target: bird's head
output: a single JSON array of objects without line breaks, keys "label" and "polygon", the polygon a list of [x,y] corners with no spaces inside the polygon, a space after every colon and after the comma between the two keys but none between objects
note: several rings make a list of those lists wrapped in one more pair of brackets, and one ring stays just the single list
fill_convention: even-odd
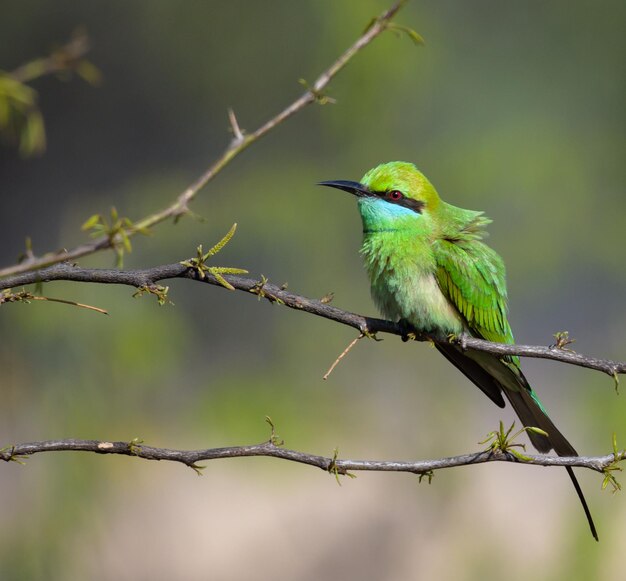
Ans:
[{"label": "bird's head", "polygon": [[321,182],[319,185],[334,187],[351,193],[357,197],[365,233],[383,230],[414,229],[428,232],[432,229],[434,217],[440,202],[439,196],[430,182],[413,164],[405,162],[389,162],[380,165],[367,172],[360,182],[338,180]]}]

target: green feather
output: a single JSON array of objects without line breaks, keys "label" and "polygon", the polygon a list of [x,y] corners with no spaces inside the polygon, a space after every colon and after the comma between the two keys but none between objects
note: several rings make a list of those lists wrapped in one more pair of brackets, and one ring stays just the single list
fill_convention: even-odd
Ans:
[{"label": "green feather", "polygon": [[[428,179],[409,162],[390,162],[373,168],[363,177],[361,185],[354,182],[328,182],[324,184],[353,192],[358,198],[364,233],[362,252],[370,279],[372,295],[380,310],[388,318],[405,320],[418,330],[434,334],[443,339],[452,334],[466,333],[490,341],[510,344],[515,341],[507,318],[507,296],[504,264],[499,255],[482,241],[486,234],[485,227],[491,221],[480,212],[462,209],[443,202]],[[485,352],[463,351],[456,345],[440,341],[436,348],[499,406],[504,406],[503,393],[525,426],[538,427],[549,435],[528,432],[532,444],[543,453],[553,449],[562,456],[577,455],[576,451],[552,423],[539,399],[522,373],[518,357],[499,357]],[[593,535],[598,538],[588,507],[572,470],[568,467],[568,471],[584,509]]]}]

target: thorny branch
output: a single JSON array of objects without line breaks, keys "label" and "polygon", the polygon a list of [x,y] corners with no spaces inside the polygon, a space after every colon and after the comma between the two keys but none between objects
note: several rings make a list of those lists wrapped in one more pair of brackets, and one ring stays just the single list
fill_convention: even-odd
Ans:
[{"label": "thorny branch", "polygon": [[[279,125],[314,102],[327,102],[323,93],[331,81],[346,65],[353,57],[389,27],[392,19],[407,0],[398,0],[391,8],[376,18],[368,28],[334,63],[329,66],[301,96],[274,117],[249,134],[245,134],[239,125],[233,111],[229,110],[228,116],[233,134],[233,138],[220,157],[209,166],[206,171],[182,192],[178,196],[171,205],[136,222],[123,233],[129,238],[141,231],[146,231],[150,228],[170,218],[178,219],[189,212],[189,204],[200,190],[210,181],[239,154]],[[70,261],[99,251],[116,247],[120,243],[121,233],[114,236],[101,236],[90,242],[78,246],[72,249],[49,253],[42,256],[29,255],[20,264],[0,269],[0,277],[26,272],[65,261]]]},{"label": "thorny branch", "polygon": [[149,460],[163,460],[183,463],[197,471],[202,469],[198,462],[217,459],[259,456],[273,457],[317,467],[326,471],[345,475],[350,471],[371,471],[402,472],[430,476],[434,470],[492,462],[513,462],[544,466],[564,466],[588,468],[604,474],[609,469],[615,469],[617,463],[626,459],[626,451],[621,451],[603,456],[560,457],[556,456],[524,454],[523,460],[506,451],[491,450],[432,460],[410,461],[388,461],[339,459],[311,454],[285,448],[271,440],[260,444],[196,450],[177,450],[147,446],[137,439],[127,442],[113,442],[94,440],[67,439],[33,442],[8,446],[0,450],[0,460],[20,462],[26,457],[37,453],[59,451],[77,451],[134,456]]},{"label": "thorny branch", "polygon": [[[198,270],[178,263],[136,270],[100,269],[86,269],[67,263],[60,263],[38,271],[24,273],[0,280],[0,290],[31,284],[59,280],[79,282],[127,285],[146,290],[157,289],[157,283],[162,280],[178,278],[190,279],[224,288],[223,282],[209,272],[201,277]],[[307,298],[270,283],[265,279],[260,280],[225,274],[220,277],[236,290],[251,293],[275,303],[318,316],[352,327],[368,337],[378,333],[387,333],[407,337],[407,327],[394,322],[352,313],[330,305],[322,300]],[[413,333],[415,340],[439,342],[446,341],[456,341],[464,348],[496,354],[548,359],[604,372],[616,380],[619,374],[626,374],[626,363],[590,357],[559,346],[533,346],[495,343],[467,336],[452,338],[442,338],[420,333]]]},{"label": "thorny branch", "polygon": [[[506,447],[491,446],[485,451],[440,459],[410,462],[402,461],[348,460],[305,453],[281,447],[282,442],[274,435],[273,426],[270,441],[255,445],[184,451],[147,446],[137,439],[127,442],[67,439],[16,444],[0,449],[0,460],[22,463],[23,458],[37,453],[55,451],[77,451],[134,456],[151,460],[165,460],[183,463],[200,473],[202,467],[197,462],[221,458],[260,456],[274,457],[317,467],[334,474],[349,475],[349,471],[382,471],[407,472],[430,478],[434,470],[496,461],[515,462],[545,466],[567,466],[588,468],[605,474],[605,483],[614,481],[610,472],[620,469],[618,464],[626,458],[626,450],[618,451],[615,440],[613,454],[593,457],[559,457],[544,455],[514,454]],[[115,236],[103,236],[87,244],[38,257],[30,252],[21,264],[0,270],[0,290],[55,280],[128,285],[138,289],[137,294],[148,292],[156,295],[161,305],[166,302],[167,288],[157,285],[158,281],[175,278],[184,278],[254,294],[271,302],[319,316],[350,326],[359,331],[359,338],[385,332],[407,338],[407,328],[390,321],[362,316],[330,306],[326,300],[317,300],[298,295],[270,283],[263,277],[261,281],[225,273],[213,274],[210,268],[201,268],[198,261],[206,259],[199,248],[196,266],[178,263],[140,270],[84,269],[68,262],[83,256],[116,246],[121,240]],[[243,150],[311,103],[330,101],[323,92],[334,77],[356,54],[386,29],[401,29],[420,42],[418,35],[390,21],[407,0],[398,0],[390,9],[374,20],[358,40],[307,88],[306,92],[273,118],[248,135],[241,129],[233,110],[228,112],[233,138],[221,156],[167,208],[146,217],[124,230],[123,236],[130,237],[170,218],[178,218],[189,212],[188,205],[200,190]],[[626,363],[588,357],[565,348],[570,341],[565,337],[557,337],[556,345],[548,346],[504,345],[465,336],[454,338],[434,337],[419,333],[410,333],[416,341],[455,341],[464,348],[504,355],[545,358],[605,372],[617,381],[618,374],[626,373]],[[59,59],[54,56],[37,62],[38,69],[14,70],[13,77],[27,80],[35,74],[46,74],[57,70]],[[75,51],[75,58],[80,58],[87,46],[84,40],[77,40],[75,45],[67,45]],[[22,300],[11,292],[0,295],[0,304]]]}]

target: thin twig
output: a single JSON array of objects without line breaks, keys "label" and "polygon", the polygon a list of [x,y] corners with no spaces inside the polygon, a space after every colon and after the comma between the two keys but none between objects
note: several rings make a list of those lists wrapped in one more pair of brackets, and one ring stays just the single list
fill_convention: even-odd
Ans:
[{"label": "thin twig", "polygon": [[330,375],[338,364],[356,344],[359,340],[365,337],[365,333],[360,333],[357,337],[350,342],[350,343],[335,360],[330,367],[323,377],[323,380],[327,380]]},{"label": "thin twig", "polygon": [[73,301],[69,300],[40,296],[35,295],[29,296],[29,300],[39,300],[64,304],[78,307],[82,308],[103,314],[108,315],[108,312],[104,309],[97,307]]},{"label": "thin twig", "polygon": [[84,31],[78,30],[66,44],[54,50],[49,56],[36,59],[25,64],[11,71],[10,76],[21,83],[27,83],[42,76],[54,74],[72,69],[85,55],[91,48],[89,39],[87,35]]},{"label": "thin twig", "polygon": [[[0,290],[36,283],[61,280],[78,282],[127,285],[142,289],[154,287],[158,281],[175,278],[184,278],[206,283],[224,288],[222,282],[207,272],[201,279],[197,270],[178,263],[137,270],[85,269],[66,263],[60,263],[35,272],[28,272],[0,280]],[[264,279],[262,283],[262,296],[274,303],[328,319],[351,327],[368,336],[378,333],[387,333],[406,337],[407,328],[394,322],[348,312],[320,301],[295,294]],[[626,363],[586,356],[571,350],[550,346],[535,346],[495,343],[467,336],[462,336],[454,340],[464,348],[501,355],[512,355],[553,360],[603,372],[615,379],[617,375],[626,373]],[[232,275],[222,276],[234,289],[259,296],[260,280]],[[416,332],[415,340],[439,342],[451,340]]]},{"label": "thin twig", "polygon": [[203,449],[199,450],[179,450],[147,446],[138,440],[127,442],[115,442],[95,440],[65,439],[16,444],[0,449],[0,460],[18,462],[25,457],[42,452],[65,451],[76,451],[133,456],[151,460],[163,460],[183,463],[198,470],[197,462],[217,459],[259,456],[273,457],[317,467],[323,470],[344,474],[349,471],[366,471],[399,472],[422,474],[442,469],[492,462],[509,462],[545,466],[566,466],[587,468],[602,473],[609,467],[626,459],[626,451],[599,456],[562,457],[546,455],[524,455],[524,460],[502,451],[484,451],[439,459],[414,461],[345,460],[306,453],[278,446],[270,441],[255,445]]},{"label": "thin twig", "polygon": [[[279,125],[309,105],[319,100],[323,91],[334,77],[339,73],[354,56],[383,32],[391,20],[407,0],[398,0],[391,8],[378,17],[368,29],[327,69],[317,78],[312,87],[274,117],[254,131],[247,135],[242,132],[233,114],[228,113],[235,136],[219,158],[210,165],[207,170],[179,195],[172,204],[162,210],[137,221],[126,232],[126,236],[131,237],[141,230],[145,231],[150,228],[170,218],[178,218],[189,212],[188,205],[194,198],[196,194],[239,154]],[[99,251],[115,247],[120,241],[118,235],[114,237],[104,236],[69,250],[64,250],[26,258],[19,264],[0,269],[0,277],[27,272],[65,261],[72,261]]]}]

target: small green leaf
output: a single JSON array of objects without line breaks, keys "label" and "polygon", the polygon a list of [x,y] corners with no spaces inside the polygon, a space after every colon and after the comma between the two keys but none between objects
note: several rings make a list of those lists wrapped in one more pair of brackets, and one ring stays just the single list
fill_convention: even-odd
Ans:
[{"label": "small green leaf", "polygon": [[84,231],[91,229],[95,226],[100,222],[101,218],[100,214],[94,214],[88,218],[83,224],[80,229]]},{"label": "small green leaf", "polygon": [[198,476],[202,476],[203,475],[202,470],[206,469],[206,466],[199,465],[195,463],[191,464],[188,466],[195,471]]},{"label": "small green leaf", "polygon": [[99,86],[102,82],[103,75],[99,69],[92,63],[85,59],[80,60],[75,68],[77,74],[84,80],[89,84],[93,86]]},{"label": "small green leaf", "polygon": [[180,262],[181,265],[194,269],[201,280],[206,279],[206,274],[210,274],[215,277],[219,284],[230,290],[235,290],[233,286],[224,279],[223,274],[244,274],[248,272],[247,270],[231,267],[209,266],[205,263],[208,259],[218,253],[230,240],[235,233],[237,224],[235,223],[224,237],[206,253],[203,253],[203,248],[201,244],[197,248],[197,254],[195,258],[188,259]]},{"label": "small green leaf", "polygon": [[211,273],[216,279],[220,284],[229,290],[235,290],[235,288],[223,278],[219,272],[215,271]]},{"label": "small green leaf", "polygon": [[44,151],[46,142],[44,124],[42,115],[38,109],[30,109],[26,115],[26,121],[20,137],[20,153],[25,156],[30,156]]},{"label": "small green leaf", "polygon": [[124,248],[127,252],[131,252],[132,248],[130,240],[127,233],[123,228],[119,232],[120,237],[121,237]]},{"label": "small green leaf", "polygon": [[0,128],[5,128],[9,123],[11,116],[11,108],[8,99],[4,95],[0,94]]},{"label": "small green leaf", "polygon": [[236,231],[237,227],[237,223],[234,223],[230,229],[224,237],[216,244],[204,255],[205,261],[207,258],[216,254],[229,242],[234,235]]},{"label": "small green leaf", "polygon": [[414,42],[415,44],[420,45],[425,45],[425,41],[423,37],[414,30],[409,28],[408,27],[406,31],[409,36]]},{"label": "small green leaf", "polygon": [[526,431],[538,434],[549,438],[549,434],[545,431],[537,427],[526,427]]},{"label": "small green leaf", "polygon": [[386,28],[392,31],[406,34],[416,45],[420,46],[425,44],[424,38],[413,29],[409,27],[390,22],[386,26]]}]

